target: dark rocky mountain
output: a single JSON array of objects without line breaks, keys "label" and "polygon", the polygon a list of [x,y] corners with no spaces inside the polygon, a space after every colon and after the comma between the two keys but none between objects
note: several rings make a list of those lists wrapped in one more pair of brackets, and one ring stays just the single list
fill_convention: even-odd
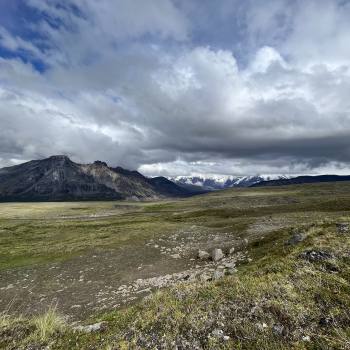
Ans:
[{"label": "dark rocky mountain", "polygon": [[316,176],[299,176],[294,178],[286,179],[279,179],[267,181],[263,181],[252,185],[251,187],[274,186],[279,186],[297,184],[314,183],[327,182],[346,181],[350,181],[350,175],[343,175],[345,176],[337,175],[320,175]]},{"label": "dark rocky mountain", "polygon": [[165,178],[159,177],[150,179],[135,171],[130,171],[120,167],[112,168],[102,161],[97,161],[91,164],[77,164],[64,155],[57,155],[46,159],[30,161],[19,165],[0,169],[0,201],[46,201],[83,200],[141,199],[153,199],[167,197],[191,195],[195,193],[179,186]]}]

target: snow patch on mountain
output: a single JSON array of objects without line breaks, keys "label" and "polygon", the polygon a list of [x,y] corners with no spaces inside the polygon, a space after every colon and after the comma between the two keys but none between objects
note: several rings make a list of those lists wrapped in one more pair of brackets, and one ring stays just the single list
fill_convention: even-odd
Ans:
[{"label": "snow patch on mountain", "polygon": [[222,175],[211,175],[207,176],[201,175],[187,176],[183,176],[169,177],[169,181],[170,180],[180,185],[192,185],[202,187],[208,190],[213,190],[229,188],[236,187],[248,187],[259,182],[271,180],[288,179],[292,176],[282,175],[268,175],[258,174],[260,175],[244,176]]}]

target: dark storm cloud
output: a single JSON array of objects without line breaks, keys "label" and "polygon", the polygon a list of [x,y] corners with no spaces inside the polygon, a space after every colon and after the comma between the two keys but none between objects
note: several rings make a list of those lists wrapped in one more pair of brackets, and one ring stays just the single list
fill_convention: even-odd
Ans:
[{"label": "dark storm cloud", "polygon": [[[56,0],[29,0],[23,13],[23,4],[15,11],[9,7],[9,20],[0,22],[0,161],[2,165],[64,152],[77,161],[87,162],[99,159],[150,173],[183,174],[196,172],[250,174],[258,172],[347,172],[350,159],[349,138],[350,134],[350,52],[347,43],[350,33],[350,6],[346,3],[326,0],[321,3],[313,0],[289,2],[284,0],[254,1],[219,1],[215,6],[209,1],[151,0],[108,1],[70,0],[63,6]],[[13,23],[20,14],[24,18],[15,32]],[[20,35],[29,27],[31,36]]]}]

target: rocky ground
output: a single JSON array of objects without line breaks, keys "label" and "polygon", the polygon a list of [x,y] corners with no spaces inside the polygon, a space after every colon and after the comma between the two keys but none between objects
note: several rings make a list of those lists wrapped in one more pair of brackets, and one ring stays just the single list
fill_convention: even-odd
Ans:
[{"label": "rocky ground", "polygon": [[347,311],[350,307],[349,266],[350,253],[349,238],[350,187],[343,184],[292,188],[227,191],[174,202],[140,203],[112,203],[8,204],[1,207],[0,234],[0,348],[13,349],[176,349],[286,349],[349,349],[350,323]]},{"label": "rocky ground", "polygon": [[[99,250],[75,257],[66,261],[0,272],[0,304],[4,309],[10,306],[12,311],[28,315],[43,312],[49,305],[56,305],[70,320],[81,320],[94,313],[113,308],[117,308],[141,298],[155,290],[173,285],[180,282],[192,282],[196,280],[205,281],[218,278],[225,274],[234,273],[236,264],[247,258],[245,251],[234,252],[234,247],[246,245],[247,242],[241,239],[232,239],[232,235],[207,233],[205,242],[194,226],[191,231],[181,231],[169,236],[165,236],[149,240],[141,247],[124,247],[123,249]],[[225,254],[215,262],[211,256],[215,248],[223,250]],[[198,258],[198,249],[208,249],[206,258]]]}]

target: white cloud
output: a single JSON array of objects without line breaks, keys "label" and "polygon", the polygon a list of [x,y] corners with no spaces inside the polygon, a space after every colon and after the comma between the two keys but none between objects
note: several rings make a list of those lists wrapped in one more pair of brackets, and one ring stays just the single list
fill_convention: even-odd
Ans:
[{"label": "white cloud", "polygon": [[[59,8],[53,0],[30,0],[29,5],[45,13],[48,19],[34,26],[47,44],[44,51],[31,42],[26,50],[34,53],[37,49],[49,68],[41,74],[33,66],[18,59],[0,58],[0,161],[2,165],[21,159],[25,160],[57,153],[66,153],[78,161],[86,162],[99,159],[152,174],[184,175],[190,173],[235,174],[276,173],[306,173],[330,170],[345,173],[350,161],[350,100],[350,56],[342,45],[349,26],[344,19],[349,7],[337,6],[326,0],[319,7],[320,18],[326,21],[321,37],[317,33],[320,23],[313,10],[316,3],[312,0],[303,9],[299,1],[292,6],[282,6],[283,1],[267,1],[266,8],[250,1],[246,12],[247,39],[250,51],[244,63],[227,48],[216,48],[191,42],[191,18],[171,1],[116,1],[71,0]],[[6,31],[6,47],[14,51],[25,49],[25,42]],[[307,32],[301,32],[299,28],[308,17]],[[52,26],[52,20],[58,20],[60,25]],[[332,53],[324,49],[329,43]]]}]

